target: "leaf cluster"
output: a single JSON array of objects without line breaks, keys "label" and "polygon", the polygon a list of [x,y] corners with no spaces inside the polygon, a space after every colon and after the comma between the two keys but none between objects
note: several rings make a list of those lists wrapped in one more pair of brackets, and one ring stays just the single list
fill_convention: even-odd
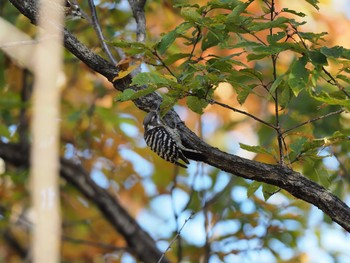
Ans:
[{"label": "leaf cluster", "polygon": [[[349,102],[344,94],[314,91],[322,77],[323,67],[328,65],[329,60],[337,59],[343,61],[349,60],[350,49],[338,46],[328,48],[323,46],[323,37],[326,33],[301,32],[299,28],[306,22],[300,22],[291,16],[302,18],[306,14],[285,8],[278,10],[273,10],[268,6],[263,7],[258,14],[249,12],[249,7],[254,1],[218,1],[210,1],[204,6],[185,4],[176,6],[181,9],[181,14],[184,21],[171,31],[165,34],[156,43],[144,44],[135,42],[115,41],[111,43],[115,46],[125,48],[127,53],[131,56],[142,54],[144,62],[150,66],[150,71],[141,73],[133,79],[132,85],[148,88],[135,92],[128,90],[117,96],[118,101],[132,100],[161,88],[167,89],[163,96],[164,100],[161,107],[165,111],[169,109],[181,99],[186,98],[188,107],[195,112],[202,113],[204,109],[215,96],[214,92],[220,83],[225,82],[230,83],[237,93],[238,102],[243,104],[249,95],[254,94],[254,90],[259,87],[264,87],[270,95],[265,98],[272,101],[276,98],[274,94],[278,90],[280,107],[284,108],[303,91],[309,92],[313,99],[332,105],[340,105],[349,109]],[[266,78],[266,72],[259,68],[259,61],[268,60],[272,57],[277,58],[283,56],[293,57],[293,61],[287,71],[281,72],[274,78]],[[348,82],[349,67],[344,66],[335,77],[335,81]],[[312,6],[317,7],[317,1],[308,1]],[[130,73],[132,68],[126,71]]]}]

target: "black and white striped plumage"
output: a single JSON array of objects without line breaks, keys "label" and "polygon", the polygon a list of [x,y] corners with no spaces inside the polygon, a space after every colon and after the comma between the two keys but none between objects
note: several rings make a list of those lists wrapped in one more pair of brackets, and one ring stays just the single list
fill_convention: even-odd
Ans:
[{"label": "black and white striped plumage", "polygon": [[[143,123],[145,131],[144,136],[147,145],[162,158],[167,161],[174,163],[182,167],[187,168],[187,164],[189,164],[189,161],[183,153],[187,151],[193,152],[197,152],[194,150],[188,149],[182,145],[180,137],[176,130],[171,128],[164,124],[162,122],[157,112],[152,111],[146,115]],[[179,159],[183,161],[185,164],[179,162]]]},{"label": "black and white striped plumage", "polygon": [[64,8],[66,19],[76,20],[75,19],[83,18],[83,16],[78,5],[75,3],[68,0],[66,0]]}]

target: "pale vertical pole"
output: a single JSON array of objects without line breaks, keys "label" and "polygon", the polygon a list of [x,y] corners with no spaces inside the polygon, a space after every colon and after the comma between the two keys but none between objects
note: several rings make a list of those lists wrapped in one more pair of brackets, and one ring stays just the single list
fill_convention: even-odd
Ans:
[{"label": "pale vertical pole", "polygon": [[38,43],[36,50],[33,55],[35,60],[35,67],[34,69],[35,81],[32,105],[33,109],[31,128],[32,137],[31,158],[31,190],[34,215],[32,242],[32,252],[33,262],[38,263],[60,263],[61,220],[60,215],[59,186],[59,140],[60,114],[60,94],[59,77],[61,73],[62,63],[62,35],[64,11],[63,10],[63,0],[39,0]]}]

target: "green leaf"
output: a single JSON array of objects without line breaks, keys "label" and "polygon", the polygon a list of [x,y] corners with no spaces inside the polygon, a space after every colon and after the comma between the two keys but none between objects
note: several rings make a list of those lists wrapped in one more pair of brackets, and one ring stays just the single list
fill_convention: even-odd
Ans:
[{"label": "green leaf", "polygon": [[247,192],[247,197],[250,198],[259,188],[262,184],[261,182],[256,181],[252,182],[248,187]]},{"label": "green leaf", "polygon": [[265,22],[261,22],[255,23],[249,27],[249,31],[261,31],[266,29],[275,28],[282,28],[284,29],[288,27],[286,23],[290,22],[289,21],[289,19],[285,17],[278,17],[278,18],[272,21]]},{"label": "green leaf", "polygon": [[329,146],[345,141],[349,141],[350,139],[350,137],[341,133],[342,132],[337,131],[335,132],[334,132],[332,136],[330,136],[318,139],[309,140],[304,143],[302,152],[306,152],[316,150],[322,147],[326,147]]},{"label": "green leaf", "polygon": [[123,50],[126,54],[131,55],[133,55],[143,53],[150,50],[150,47],[142,43],[138,42],[130,42],[123,40],[116,40],[114,41],[106,42],[116,47],[123,48]]},{"label": "green leaf", "polygon": [[178,99],[178,98],[166,95],[163,95],[163,99],[161,104],[160,107],[161,116],[163,117],[169,110],[173,108],[173,107],[176,103]]},{"label": "green leaf", "polygon": [[268,46],[261,45],[251,48],[254,53],[250,53],[247,57],[248,61],[253,60],[257,60],[271,55],[275,55],[281,52],[289,50],[302,54],[305,52],[305,48],[301,47],[299,44],[295,43],[286,43],[288,42],[280,43],[276,42],[270,44],[272,45]]},{"label": "green leaf", "polygon": [[[124,100],[118,100],[121,101],[125,101],[125,98],[128,96],[130,97],[126,100],[134,100],[140,98],[149,94],[153,92],[159,88],[155,87],[151,87],[150,85],[150,87],[136,91],[136,93],[132,94],[132,92],[128,91],[129,94],[126,94],[124,99]],[[126,89],[125,91],[129,90],[130,89]],[[124,93],[123,91],[122,95]]]},{"label": "green leaf", "polygon": [[144,72],[136,75],[132,80],[132,81],[131,85],[142,86],[147,85],[151,85],[159,88],[163,86],[172,86],[177,84],[177,83],[176,79],[172,76],[166,75],[161,75],[160,73],[156,72]]},{"label": "green leaf", "polygon": [[343,195],[346,194],[343,192],[348,192],[344,189],[347,189],[345,184],[347,184],[342,180],[336,181],[336,178],[338,178],[338,176],[336,176],[335,180],[333,181],[332,179],[331,184],[332,182],[332,187],[334,190],[332,191],[334,194],[342,199],[346,196]]},{"label": "green leaf", "polygon": [[[295,27],[298,27],[306,24],[308,22],[304,21],[297,21],[294,19],[290,19],[290,24]],[[299,33],[300,35],[300,32]]]},{"label": "green leaf", "polygon": [[208,67],[208,72],[226,72],[230,73],[232,70],[232,65],[230,60],[225,58],[212,58],[207,61]]},{"label": "green leaf", "polygon": [[329,93],[322,91],[321,92],[317,94],[314,92],[310,92],[311,96],[315,99],[324,103],[326,103],[330,105],[334,105],[343,106],[347,108],[348,109],[350,109],[350,100],[344,97],[345,98],[340,98],[339,95],[342,94],[338,92],[334,93]]},{"label": "green leaf", "polygon": [[264,77],[262,73],[262,72],[259,71],[255,69],[251,68],[246,68],[239,70],[239,72],[245,75],[250,76],[257,79],[261,82],[263,81]]},{"label": "green leaf", "polygon": [[306,0],[306,2],[307,2],[312,5],[312,6],[318,10],[319,10],[318,3],[320,2],[317,0]]},{"label": "green leaf", "polygon": [[218,38],[216,34],[211,31],[209,31],[205,36],[202,41],[201,49],[204,51],[205,50],[211,47],[216,46],[219,42],[220,44],[220,39]]},{"label": "green leaf", "polygon": [[314,50],[309,52],[309,56],[313,64],[318,65],[324,65],[328,64],[326,56],[319,51],[318,50]]},{"label": "green leaf", "polygon": [[170,65],[179,60],[185,58],[189,57],[191,55],[188,53],[177,53],[175,54],[174,54],[167,56],[165,60],[164,59],[164,63],[167,65]]},{"label": "green leaf", "polygon": [[192,26],[190,23],[186,22],[184,22],[178,26],[173,30],[162,36],[162,38],[156,46],[156,48],[159,52],[160,54],[164,54],[167,49],[171,46],[178,37],[186,33]]},{"label": "green leaf", "polygon": [[188,7],[197,8],[201,7],[197,4],[192,4],[184,2],[185,3],[182,3],[174,4],[174,7],[177,8],[181,8]]},{"label": "green leaf", "polygon": [[174,31],[170,31],[170,32],[164,35],[160,41],[157,46],[157,50],[158,50],[160,54],[164,54],[165,52],[171,45],[176,39],[178,36],[178,35],[175,30]]},{"label": "green leaf", "polygon": [[240,83],[240,88],[241,88],[239,92],[237,92],[237,100],[241,105],[244,104],[244,103],[249,95],[251,94],[251,91],[257,86],[254,84],[248,85],[248,86],[241,84]]},{"label": "green leaf", "polygon": [[240,2],[234,7],[231,13],[227,16],[226,21],[227,24],[241,24],[244,20],[244,16],[241,15],[246,9],[254,0],[250,0],[245,3],[241,2]]},{"label": "green leaf", "polygon": [[279,90],[281,90],[281,92],[279,96],[279,102],[281,109],[285,109],[288,105],[292,98],[294,98],[294,94],[291,88],[287,82],[286,81],[282,81],[281,86],[280,84]]},{"label": "green leaf", "polygon": [[271,150],[265,148],[260,146],[252,146],[241,143],[240,144],[240,148],[250,152],[252,152],[260,154],[266,154],[271,156],[275,156],[274,155]]},{"label": "green leaf", "polygon": [[272,196],[277,193],[280,189],[279,187],[272,185],[264,183],[262,183],[262,187],[263,195],[266,202],[271,196]]},{"label": "green leaf", "polygon": [[331,48],[323,47],[320,49],[321,53],[328,57],[338,58],[342,56],[344,48],[340,46],[335,46]]},{"label": "green leaf", "polygon": [[241,2],[237,0],[224,1],[220,0],[213,0],[208,2],[208,6],[209,6],[213,8],[220,8],[232,10],[235,7]]},{"label": "green leaf", "polygon": [[320,168],[322,169],[316,170],[315,171],[318,177],[320,183],[323,187],[328,188],[329,188],[330,185],[329,174],[327,170]]},{"label": "green leaf", "polygon": [[307,40],[311,41],[313,43],[317,43],[320,39],[324,39],[322,37],[328,34],[327,32],[316,33],[308,32],[298,32],[299,36],[304,39]]},{"label": "green leaf", "polygon": [[305,17],[306,16],[305,14],[301,12],[297,12],[297,11],[286,8],[284,8],[280,11],[285,12],[287,12],[301,17]]},{"label": "green leaf", "polygon": [[335,131],[332,136],[324,138],[325,146],[328,146],[333,145],[337,143],[345,141],[349,141],[350,140],[350,136],[346,135],[345,135],[339,131]]},{"label": "green leaf", "polygon": [[208,104],[208,102],[206,100],[198,98],[199,97],[193,96],[188,96],[187,99],[187,104],[190,109],[195,112],[199,114],[203,114],[203,110]]},{"label": "green leaf", "polygon": [[181,9],[181,14],[184,18],[187,21],[194,22],[201,22],[203,19],[201,15],[198,11],[198,8],[192,7],[185,7]]},{"label": "green leaf", "polygon": [[286,33],[284,32],[278,32],[277,34],[269,35],[267,37],[267,41],[271,44],[275,42],[277,42],[285,37],[286,37]]},{"label": "green leaf", "polygon": [[110,44],[116,47],[125,48],[134,48],[143,49],[147,49],[150,48],[143,43],[139,42],[130,42],[123,40],[116,40],[114,41],[107,42]]},{"label": "green leaf", "polygon": [[297,97],[300,92],[301,91],[306,88],[307,85],[310,72],[306,69],[307,60],[306,56],[304,56],[293,62],[290,72],[288,76],[288,83],[291,88],[293,92],[295,97]]},{"label": "green leaf", "polygon": [[240,47],[249,49],[251,48],[265,46],[259,43],[246,40],[242,40],[236,44],[231,47],[234,48],[242,48]]},{"label": "green leaf", "polygon": [[297,140],[290,144],[290,149],[297,155],[301,153],[303,151],[304,145],[307,142],[307,138],[306,137],[302,137],[298,139]]},{"label": "green leaf", "polygon": [[114,98],[118,101],[122,102],[126,101],[131,100],[132,96],[134,96],[136,93],[136,91],[132,89],[127,89],[122,92],[123,93],[118,94],[116,98]]},{"label": "green leaf", "polygon": [[147,88],[136,91],[132,89],[127,89],[125,90],[121,93],[116,96],[115,100],[121,102],[125,102],[125,101],[137,99],[144,96],[149,94],[153,92],[158,88],[154,87],[149,87]]},{"label": "green leaf", "polygon": [[350,49],[343,48],[342,56],[340,57],[350,60]]},{"label": "green leaf", "polygon": [[247,60],[249,61],[258,60],[262,59],[271,55],[272,54],[266,53],[259,53],[257,54],[251,53],[247,55]]},{"label": "green leaf", "polygon": [[271,94],[275,93],[276,89],[278,89],[279,88],[281,84],[284,80],[285,75],[283,74],[279,76],[278,76],[271,86],[269,90],[270,94]]},{"label": "green leaf", "polygon": [[350,84],[350,80],[349,76],[343,75],[341,74],[339,74],[335,77],[337,78],[349,84]]}]

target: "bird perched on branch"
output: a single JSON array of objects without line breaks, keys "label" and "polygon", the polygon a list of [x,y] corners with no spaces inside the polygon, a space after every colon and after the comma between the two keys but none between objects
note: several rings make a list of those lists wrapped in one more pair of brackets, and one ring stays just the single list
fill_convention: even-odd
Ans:
[{"label": "bird perched on branch", "polygon": [[[182,167],[187,168],[187,164],[189,164],[189,161],[185,155],[189,154],[193,155],[201,153],[195,150],[187,148],[183,146],[180,135],[176,127],[172,128],[163,122],[159,115],[158,111],[151,111],[145,116],[143,123],[145,131],[144,133],[144,137],[147,145],[162,158],[165,160],[178,165]],[[179,162],[181,159],[184,163]]]},{"label": "bird perched on branch", "polygon": [[[67,20],[74,20],[82,18],[84,18],[84,17],[80,9],[80,8],[76,2],[72,2],[75,0],[65,0],[63,6],[58,4],[56,0],[51,0],[51,2],[47,3],[50,5],[49,6],[45,8],[50,8],[51,13],[53,11],[63,10],[62,11],[64,12],[66,21]],[[35,3],[36,4],[40,4],[40,0],[36,0]]]},{"label": "bird perched on branch", "polygon": [[72,19],[72,20],[76,19],[83,18],[80,8],[77,4],[72,2],[68,0],[66,0],[65,3],[64,9],[65,13],[66,19]]}]

